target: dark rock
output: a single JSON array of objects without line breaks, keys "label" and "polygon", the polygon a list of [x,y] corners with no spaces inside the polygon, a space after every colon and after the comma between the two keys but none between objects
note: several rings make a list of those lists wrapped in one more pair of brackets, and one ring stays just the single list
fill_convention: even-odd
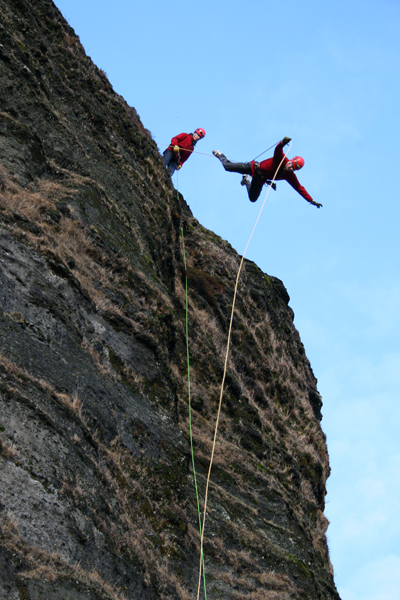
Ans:
[{"label": "dark rock", "polygon": [[285,286],[284,285],[282,281],[275,277],[270,276],[270,280],[272,281],[273,286],[277,293],[280,298],[287,304],[289,303],[290,299],[290,297]]}]

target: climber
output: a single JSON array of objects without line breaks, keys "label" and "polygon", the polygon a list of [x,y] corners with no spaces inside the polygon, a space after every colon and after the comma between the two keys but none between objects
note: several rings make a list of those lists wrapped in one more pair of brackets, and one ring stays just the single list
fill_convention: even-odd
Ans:
[{"label": "climber", "polygon": [[163,154],[164,163],[171,176],[171,178],[176,169],[180,169],[185,161],[187,160],[193,151],[197,141],[205,136],[205,129],[199,128],[194,131],[194,133],[182,133],[172,138],[171,143]]},{"label": "climber", "polygon": [[[284,156],[283,147],[291,141],[291,138],[286,137],[278,143],[275,149],[273,157],[265,160],[260,163],[253,161],[246,163],[234,163],[230,161],[219,150],[214,150],[213,154],[220,160],[226,171],[239,173],[243,175],[241,185],[246,186],[249,198],[251,202],[255,202],[260,195],[263,185],[266,183],[276,189],[276,185],[272,181],[275,175],[275,180],[285,180],[301,195],[310,203],[319,208],[323,205],[315,202],[299,182],[293,171],[301,169],[304,165],[304,158],[297,156],[290,160]],[[283,158],[283,162],[276,175],[275,174],[276,170]]]}]

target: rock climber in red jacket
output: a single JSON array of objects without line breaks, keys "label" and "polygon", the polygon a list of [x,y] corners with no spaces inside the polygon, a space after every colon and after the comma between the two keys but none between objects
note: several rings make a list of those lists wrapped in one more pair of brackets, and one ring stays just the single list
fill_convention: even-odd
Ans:
[{"label": "rock climber in red jacket", "polygon": [[185,161],[187,160],[193,151],[197,141],[205,136],[205,129],[199,128],[194,131],[194,133],[182,133],[172,138],[171,143],[163,154],[164,162],[167,169],[172,177],[176,169],[180,169]]},{"label": "rock climber in red jacket", "polygon": [[[274,156],[259,163],[253,160],[249,163],[234,163],[230,161],[219,150],[214,150],[213,153],[222,163],[226,171],[239,173],[243,175],[241,185],[245,185],[247,189],[250,201],[255,202],[260,195],[263,186],[266,182],[276,188],[275,184],[271,182],[275,174],[275,180],[285,180],[301,195],[310,203],[319,208],[323,205],[315,202],[299,182],[293,171],[301,169],[304,165],[304,158],[297,156],[290,160],[284,156],[283,147],[292,140],[286,136],[282,141],[277,144],[274,152]],[[276,175],[275,173],[281,160],[284,159]]]}]

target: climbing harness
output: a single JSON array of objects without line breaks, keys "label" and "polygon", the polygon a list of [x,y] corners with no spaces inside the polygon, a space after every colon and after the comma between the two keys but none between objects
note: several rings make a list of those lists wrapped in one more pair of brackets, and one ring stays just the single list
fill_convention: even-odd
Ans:
[{"label": "climbing harness", "polygon": [[[223,376],[221,384],[220,395],[216,422],[212,449],[208,473],[205,494],[203,516],[201,532],[200,555],[199,578],[197,596],[197,600],[199,600],[201,583],[202,567],[204,564],[203,550],[205,523],[207,510],[208,492],[212,466],[215,450],[216,440],[222,403],[223,392],[226,375],[233,318],[237,292],[238,285],[240,274],[246,253],[255,230],[262,213],[263,209],[271,187],[269,186],[254,226],[248,241],[240,263],[236,279],[230,321],[225,359]],[[286,156],[285,153],[275,172],[272,182],[273,183],[278,172]],[[290,143],[288,150],[290,150],[292,144]]]},{"label": "climbing harness", "polygon": [[264,179],[264,177],[259,162],[254,161],[254,173],[260,178],[265,181],[265,183],[271,187],[276,191],[276,183],[269,179]]}]

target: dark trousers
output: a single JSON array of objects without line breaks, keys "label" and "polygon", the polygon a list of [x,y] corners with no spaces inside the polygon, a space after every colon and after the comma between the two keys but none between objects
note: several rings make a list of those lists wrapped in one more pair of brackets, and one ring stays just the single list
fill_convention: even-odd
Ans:
[{"label": "dark trousers", "polygon": [[[236,163],[229,161],[223,154],[219,159],[224,167],[226,171],[239,173],[245,175],[252,175],[251,165],[250,163],[236,162]],[[257,177],[253,177],[251,181],[245,183],[249,198],[251,202],[255,202],[259,197],[263,186],[265,182]]]},{"label": "dark trousers", "polygon": [[177,167],[177,157],[174,151],[170,149],[166,149],[163,154],[163,157],[164,163],[171,177],[174,173]]}]

